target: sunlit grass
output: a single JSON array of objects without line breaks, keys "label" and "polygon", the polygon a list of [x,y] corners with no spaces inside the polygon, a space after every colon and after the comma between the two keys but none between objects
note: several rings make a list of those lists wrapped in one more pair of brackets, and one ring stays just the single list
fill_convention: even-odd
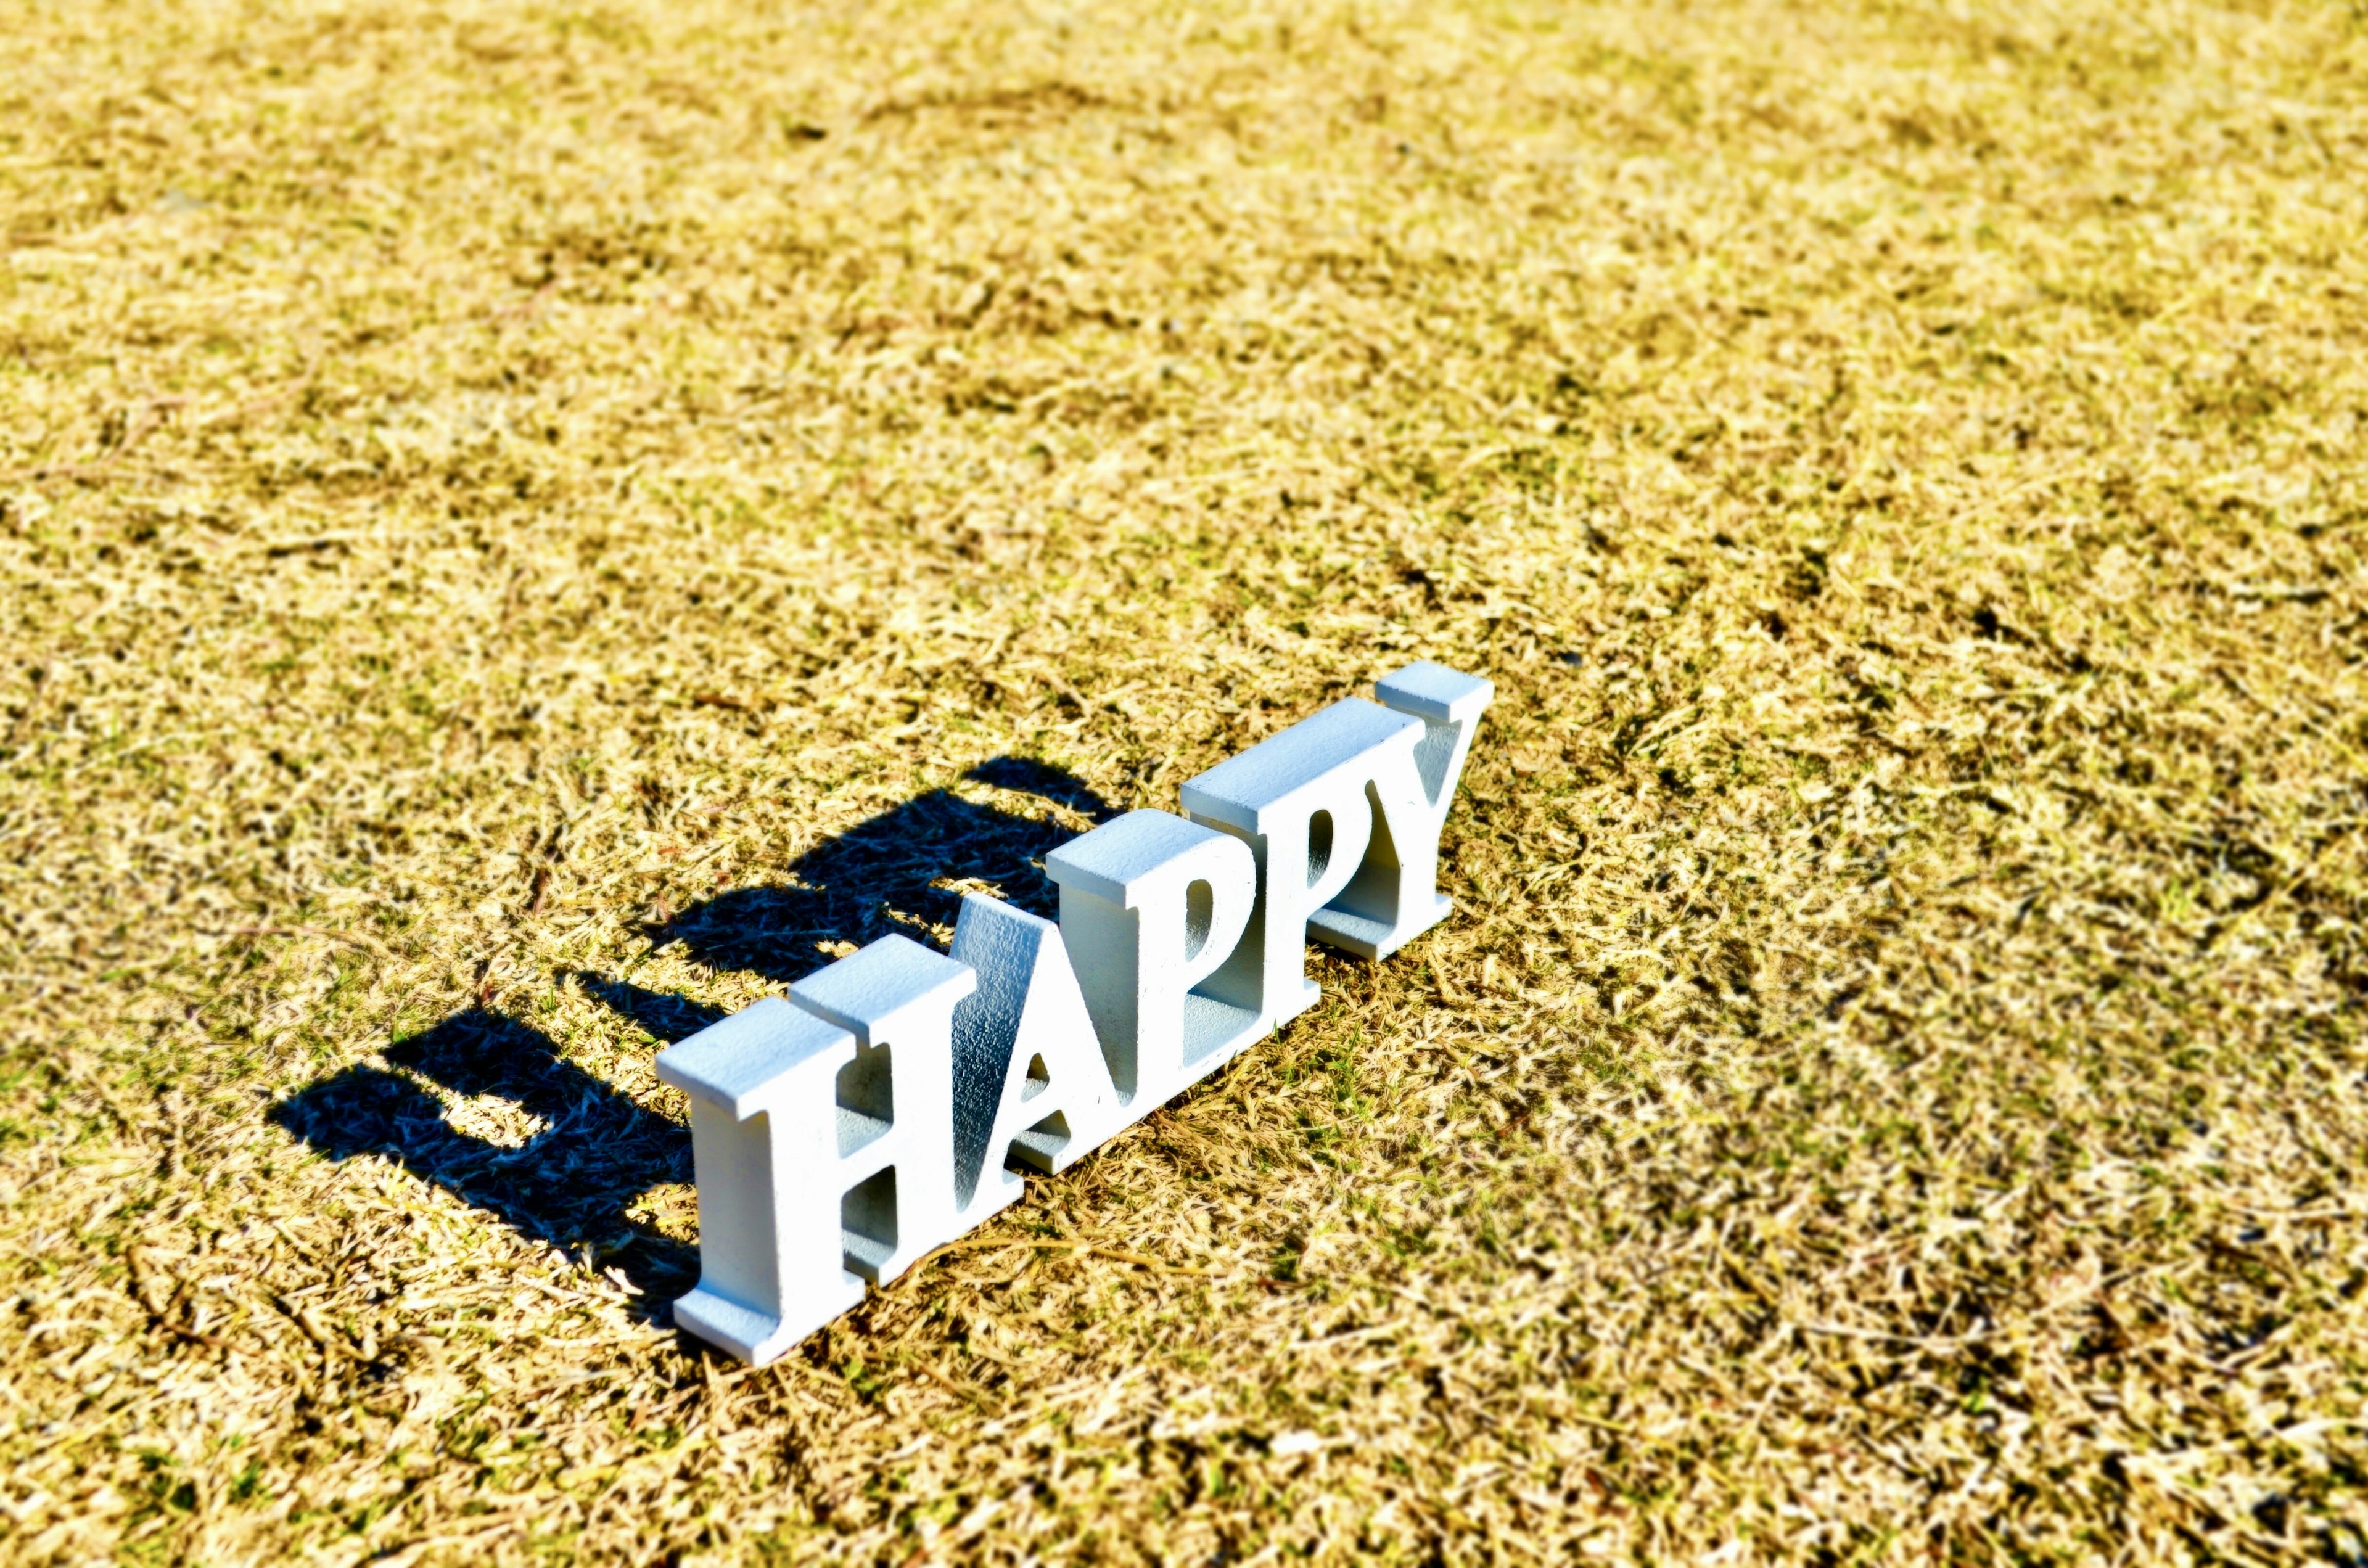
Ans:
[{"label": "sunlit grass", "polygon": [[[1406,1561],[2362,1558],[2363,874],[2368,41],[2341,6],[0,6],[0,812],[5,1462],[0,1546],[24,1561],[932,1560]],[[1321,1007],[765,1372],[709,1359],[666,1327],[697,1221],[656,1046],[887,930],[941,938],[959,890],[1043,899],[1031,857],[1417,656],[1491,675],[1499,691],[1446,838],[1456,920],[1378,969],[1315,957]]]}]

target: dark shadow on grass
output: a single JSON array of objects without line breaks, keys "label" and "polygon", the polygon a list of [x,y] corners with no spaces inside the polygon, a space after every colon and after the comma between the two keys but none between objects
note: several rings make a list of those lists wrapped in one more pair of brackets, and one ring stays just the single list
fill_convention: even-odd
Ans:
[{"label": "dark shadow on grass", "polygon": [[1098,792],[1064,770],[1032,759],[1004,756],[990,759],[972,768],[965,777],[973,781],[1022,794],[1032,794],[1082,814],[1099,824],[1119,813]]},{"label": "dark shadow on grass", "polygon": [[[652,1112],[563,1057],[551,1039],[524,1022],[473,1007],[385,1051],[386,1066],[356,1065],[283,1101],[270,1112],[273,1121],[333,1160],[373,1153],[390,1155],[410,1171],[494,1213],[513,1228],[579,1254],[588,1244],[598,1265],[618,1267],[644,1296],[636,1300],[651,1314],[697,1278],[696,1251],[624,1216],[624,1206],[652,1185],[692,1179],[688,1129]],[[504,1147],[452,1128],[430,1085],[461,1096],[495,1095],[514,1101],[545,1125],[521,1146]]]},{"label": "dark shadow on grass", "polygon": [[[387,1049],[383,1066],[357,1065],[305,1089],[272,1108],[272,1120],[332,1160],[381,1153],[527,1233],[620,1269],[643,1294],[635,1302],[652,1319],[698,1278],[697,1251],[625,1216],[625,1206],[653,1185],[693,1179],[688,1129],[641,1106],[564,1057],[551,1038],[529,1024],[478,1006]],[[783,869],[785,885],[733,890],[693,907],[647,933],[661,944],[677,939],[710,968],[746,970],[786,984],[828,962],[818,944],[848,939],[861,944],[915,922],[951,926],[962,895],[937,883],[977,880],[1038,915],[1057,916],[1057,892],[1040,869],[1043,854],[1073,836],[1076,828],[983,805],[941,789],[920,795],[829,840]],[[675,1041],[723,1017],[725,1010],[579,971],[586,993],[660,1041]],[[972,781],[1049,801],[1098,824],[1117,813],[1099,795],[1065,771],[1004,756],[971,770]],[[541,1120],[543,1129],[515,1149],[462,1133],[449,1123],[435,1087],[461,1096],[502,1096]]]},{"label": "dark shadow on grass", "polygon": [[[657,942],[682,941],[694,958],[714,969],[749,971],[779,983],[793,983],[829,961],[818,945],[843,940],[863,945],[893,931],[916,936],[912,923],[951,927],[962,893],[936,884],[973,881],[990,884],[1013,904],[1046,918],[1057,917],[1057,892],[1040,869],[1043,855],[1076,835],[1077,829],[973,801],[947,790],[928,792],[839,834],[785,868],[781,884],[733,890],[688,909],[648,933]],[[1117,812],[1086,784],[1062,770],[1024,759],[998,757],[970,770],[974,782],[1047,800],[1099,824]]]},{"label": "dark shadow on grass", "polygon": [[625,981],[609,979],[586,971],[575,971],[573,977],[587,994],[615,1014],[632,1022],[662,1045],[671,1044],[728,1016],[728,1009],[705,1005],[677,994],[648,990]]}]

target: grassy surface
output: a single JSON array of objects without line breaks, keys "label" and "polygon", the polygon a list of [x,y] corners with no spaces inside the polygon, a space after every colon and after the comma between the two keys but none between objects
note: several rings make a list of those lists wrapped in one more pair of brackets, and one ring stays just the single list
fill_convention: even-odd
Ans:
[{"label": "grassy surface", "polygon": [[[0,972],[1,1553],[14,1561],[436,1562],[836,1555],[857,1561],[1449,1562],[2368,1559],[2365,653],[2368,649],[2368,23],[2342,6],[33,6],[0,3]],[[766,1372],[703,1357],[665,1325],[695,1255],[680,1102],[652,1077],[655,1047],[888,929],[944,935],[960,888],[1045,903],[1033,856],[1417,655],[1491,674],[1500,690],[1445,844],[1457,919],[1383,967],[1316,959],[1323,1006]]]}]

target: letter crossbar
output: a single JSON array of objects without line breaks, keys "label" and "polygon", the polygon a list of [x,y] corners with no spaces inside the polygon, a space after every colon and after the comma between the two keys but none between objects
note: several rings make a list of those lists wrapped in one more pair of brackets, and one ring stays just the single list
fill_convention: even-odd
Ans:
[{"label": "letter crossbar", "polygon": [[661,1051],[657,1074],[689,1097],[699,1210],[700,1279],[673,1308],[678,1326],[757,1366],[777,1358],[922,1256],[1015,1201],[1024,1184],[1015,1166],[1054,1175],[1318,1000],[1305,971],[1304,942],[1311,938],[1376,961],[1445,918],[1452,905],[1436,888],[1438,838],[1493,684],[1425,661],[1379,681],[1374,700],[1346,698],[1185,784],[1181,814],[1132,811],[1056,848],[1044,862],[1060,892],[1057,925],[977,892],[963,898],[949,955],[893,934]]}]

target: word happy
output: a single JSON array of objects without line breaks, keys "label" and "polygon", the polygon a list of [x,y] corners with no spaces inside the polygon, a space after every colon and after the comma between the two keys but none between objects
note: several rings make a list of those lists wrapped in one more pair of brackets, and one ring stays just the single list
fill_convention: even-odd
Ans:
[{"label": "word happy", "polygon": [[1132,811],[1062,846],[1044,859],[1060,895],[1057,925],[979,892],[964,896],[949,956],[892,934],[659,1053],[658,1075],[689,1096],[700,1238],[700,1280],[673,1309],[677,1325],[757,1366],[772,1360],[936,1247],[990,1219],[1023,1191],[1015,1165],[1054,1175],[1316,1002],[1321,991],[1304,972],[1307,938],[1377,960],[1446,917],[1452,905],[1436,888],[1437,841],[1492,683],[1419,662],[1379,682],[1376,701],[1348,698],[1190,780],[1180,792],[1185,814]]}]

